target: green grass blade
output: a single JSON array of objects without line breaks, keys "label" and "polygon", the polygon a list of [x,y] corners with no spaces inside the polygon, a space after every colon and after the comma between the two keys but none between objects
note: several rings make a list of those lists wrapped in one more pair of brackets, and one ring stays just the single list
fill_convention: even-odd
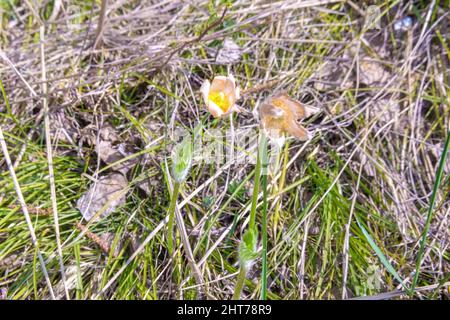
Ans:
[{"label": "green grass blade", "polygon": [[367,240],[369,244],[375,252],[381,262],[387,270],[397,281],[401,283],[404,288],[408,291],[409,289],[405,287],[404,282],[404,281],[400,276],[395,269],[391,264],[378,246],[363,225],[359,220],[360,219],[356,218],[357,223]]},{"label": "green grass blade", "polygon": [[418,256],[417,258],[415,274],[413,279],[411,287],[411,291],[415,291],[414,290],[417,284],[425,248],[426,241],[431,222],[433,215],[433,210],[435,205],[437,193],[441,183],[443,176],[445,164],[447,157],[449,149],[450,141],[450,130],[447,135],[446,141],[440,160],[438,168],[436,174],[436,178],[433,189],[428,209],[427,218],[422,235]]}]

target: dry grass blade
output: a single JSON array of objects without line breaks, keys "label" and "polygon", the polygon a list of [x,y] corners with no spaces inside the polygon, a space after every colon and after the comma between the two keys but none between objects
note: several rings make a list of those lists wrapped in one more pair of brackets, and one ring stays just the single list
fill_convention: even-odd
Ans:
[{"label": "dry grass blade", "polygon": [[45,57],[45,29],[42,25],[40,28],[40,38],[41,46],[40,44],[42,72],[42,101],[44,113],[44,122],[46,142],[46,147],[48,166],[52,206],[54,222],[56,240],[59,259],[60,270],[65,293],[66,299],[70,299],[69,292],[66,283],[66,277],[63,259],[63,254],[61,244],[59,220],[58,214],[57,197],[55,183],[53,160],[52,144],[51,142],[50,127],[49,112],[47,96],[47,83]]},{"label": "dry grass blade", "polygon": [[37,251],[37,253],[41,269],[44,275],[45,279],[49,292],[51,298],[55,299],[54,291],[51,283],[45,263],[40,250],[39,245],[29,213],[18,181],[12,164],[4,137],[2,129],[0,125],[0,143],[6,164],[10,172],[11,177],[16,191],[18,200],[21,206],[22,211],[24,215],[28,227],[32,242]]}]

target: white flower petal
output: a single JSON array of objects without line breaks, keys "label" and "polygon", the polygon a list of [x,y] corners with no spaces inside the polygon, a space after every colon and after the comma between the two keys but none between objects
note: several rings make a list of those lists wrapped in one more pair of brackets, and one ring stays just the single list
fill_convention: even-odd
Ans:
[{"label": "white flower petal", "polygon": [[228,79],[232,82],[234,87],[236,87],[236,82],[234,77],[231,73],[228,75]]},{"label": "white flower petal", "polygon": [[208,109],[214,117],[220,117],[224,115],[224,114],[223,110],[212,101],[210,100],[208,100],[206,104]]},{"label": "white flower petal", "polygon": [[221,80],[225,81],[229,79],[228,77],[224,76],[215,76],[213,80],[213,81],[216,80]]},{"label": "white flower petal", "polygon": [[211,84],[210,84],[209,80],[205,80],[202,85],[200,89],[201,94],[202,93],[205,104],[206,103],[208,102],[208,98],[210,90],[210,88]]}]

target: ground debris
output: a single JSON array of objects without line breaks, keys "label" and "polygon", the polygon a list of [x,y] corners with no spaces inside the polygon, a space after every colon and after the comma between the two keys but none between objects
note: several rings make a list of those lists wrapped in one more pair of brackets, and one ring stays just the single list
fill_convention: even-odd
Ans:
[{"label": "ground debris", "polygon": [[367,57],[365,57],[360,60],[359,67],[359,82],[368,86],[380,85],[380,86],[387,82],[391,75],[384,67],[383,64]]},{"label": "ground debris", "polygon": [[352,77],[347,75],[350,67],[348,63],[336,63],[331,61],[327,61],[317,71],[314,76],[314,86],[316,90],[320,91],[337,90],[335,89],[344,90],[349,89],[354,87],[354,83]]},{"label": "ground debris", "polygon": [[122,173],[114,172],[99,178],[98,181],[94,182],[88,191],[80,197],[77,203],[77,207],[82,214],[85,220],[89,221],[94,218],[94,221],[107,217],[114,211],[125,204],[126,194],[128,187],[128,182],[126,178]]},{"label": "ground debris", "polygon": [[138,160],[139,159],[135,158],[124,161],[120,161],[124,158],[132,154],[127,151],[128,145],[120,139],[120,138],[113,127],[108,124],[100,129],[99,136],[100,140],[96,149],[100,158],[104,162],[108,165],[112,165],[112,169],[116,171],[120,172],[125,175],[128,171],[135,166]]},{"label": "ground debris", "polygon": [[60,142],[65,143],[69,143],[73,145],[79,138],[79,130],[77,122],[74,120],[69,118],[64,110],[58,110],[58,111],[50,113],[49,117],[50,123],[50,131],[52,139],[56,140],[56,143]]},{"label": "ground debris", "polygon": [[13,268],[19,266],[21,263],[20,259],[18,254],[11,254],[11,255],[7,257],[0,260],[0,269],[9,268]]},{"label": "ground debris", "polygon": [[[396,130],[404,130],[406,125],[405,121],[403,121],[400,114],[401,109],[397,101],[393,99],[389,98],[383,98],[379,99],[373,100],[373,102],[369,109],[370,114],[372,118],[378,118],[380,124],[383,125],[389,123],[387,122],[392,122]],[[401,120],[397,121],[393,121],[393,119],[401,119]]]},{"label": "ground debris", "polygon": [[219,64],[232,64],[237,63],[241,60],[242,52],[241,48],[231,39],[227,38],[223,43],[223,47],[219,50],[217,55],[216,62]]}]

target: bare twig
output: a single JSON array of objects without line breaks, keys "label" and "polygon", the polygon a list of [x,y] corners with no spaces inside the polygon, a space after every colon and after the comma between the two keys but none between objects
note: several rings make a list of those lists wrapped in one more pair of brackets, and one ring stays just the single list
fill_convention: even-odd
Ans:
[{"label": "bare twig", "polygon": [[[100,13],[99,16],[99,20],[98,24],[95,38],[94,49],[98,49],[103,43],[103,37],[105,21],[106,17],[106,13],[108,5],[108,0],[102,0],[101,5]],[[93,1],[94,5],[95,1]]]}]

